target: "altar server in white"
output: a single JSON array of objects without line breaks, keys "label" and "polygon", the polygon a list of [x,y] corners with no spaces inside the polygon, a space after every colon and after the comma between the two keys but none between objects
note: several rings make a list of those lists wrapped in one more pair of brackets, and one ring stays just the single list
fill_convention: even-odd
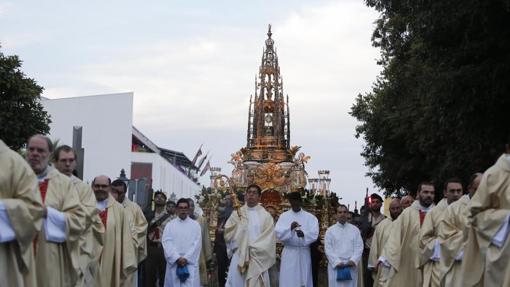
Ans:
[{"label": "altar server in white", "polygon": [[[166,262],[167,260],[165,279],[165,287],[200,287],[199,266],[199,260],[201,248],[201,229],[199,223],[189,217],[189,203],[187,199],[181,198],[177,203],[177,211],[178,217],[169,222],[165,227],[163,234],[162,241]],[[188,276],[182,273],[188,273]]]},{"label": "altar server in white", "polygon": [[[359,230],[356,226],[347,223],[348,209],[345,205],[340,205],[337,209],[337,223],[327,229],[325,236],[325,251],[328,261],[328,287],[357,287],[358,269],[361,268],[360,260],[363,250],[363,242]],[[338,281],[338,270],[343,268],[348,268],[351,280],[346,280]]]},{"label": "altar server in white", "polygon": [[310,251],[309,245],[317,240],[319,232],[318,220],[314,215],[302,209],[301,196],[301,192],[290,192],[287,196],[292,209],[281,214],[275,228],[277,239],[283,243],[284,247],[281,259],[279,282],[283,282],[289,286],[300,286],[313,287]]}]

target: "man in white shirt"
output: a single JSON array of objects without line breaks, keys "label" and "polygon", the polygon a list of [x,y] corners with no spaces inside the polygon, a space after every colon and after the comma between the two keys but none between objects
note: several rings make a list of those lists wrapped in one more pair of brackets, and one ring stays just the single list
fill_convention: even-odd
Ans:
[{"label": "man in white shirt", "polygon": [[315,216],[301,208],[301,192],[290,192],[287,196],[292,209],[281,214],[275,228],[275,232],[278,239],[283,243],[284,247],[281,258],[280,273],[279,281],[288,286],[300,286],[313,287],[313,282],[311,264],[310,249],[309,245],[317,239],[319,232],[318,220]]},{"label": "man in white shirt", "polygon": [[[359,229],[353,225],[347,223],[348,209],[345,205],[340,205],[337,209],[337,223],[327,229],[325,236],[325,252],[328,259],[328,286],[333,287],[357,287],[358,269],[361,268],[360,259],[363,252],[363,241],[361,237]],[[350,273],[350,279],[339,281],[337,275],[338,269],[344,269],[347,268]]]},{"label": "man in white shirt", "polygon": [[[178,217],[169,222],[165,227],[162,239],[162,243],[167,263],[166,267],[165,282],[165,287],[200,287],[199,264],[199,260],[201,248],[201,229],[199,223],[189,217],[189,212],[190,208],[188,199],[182,198],[177,201],[177,209]],[[187,269],[188,274],[188,278],[177,276],[178,272]]]}]

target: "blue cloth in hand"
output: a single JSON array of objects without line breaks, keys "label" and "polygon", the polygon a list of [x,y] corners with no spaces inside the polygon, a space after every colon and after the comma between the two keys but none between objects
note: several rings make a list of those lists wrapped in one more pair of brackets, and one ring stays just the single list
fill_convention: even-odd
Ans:
[{"label": "blue cloth in hand", "polygon": [[189,278],[190,274],[188,269],[187,266],[182,266],[184,267],[178,266],[177,266],[176,270],[176,274],[182,284],[184,282]]},{"label": "blue cloth in hand", "polygon": [[344,266],[346,267],[337,268],[337,272],[336,281],[345,281],[352,280],[350,269],[348,266]]}]

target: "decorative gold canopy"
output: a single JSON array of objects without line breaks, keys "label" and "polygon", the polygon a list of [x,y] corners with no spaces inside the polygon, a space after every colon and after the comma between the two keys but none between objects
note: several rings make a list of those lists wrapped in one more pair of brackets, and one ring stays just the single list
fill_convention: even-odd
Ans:
[{"label": "decorative gold canopy", "polygon": [[258,185],[264,190],[275,190],[281,193],[293,191],[306,185],[306,174],[304,166],[309,157],[301,153],[296,157],[300,147],[296,146],[290,146],[290,125],[288,95],[284,98],[283,86],[277,54],[272,36],[271,25],[269,26],[259,70],[259,74],[255,82],[255,96],[250,97],[247,138],[247,146],[233,154],[230,162],[235,166],[232,175],[232,181],[236,187],[245,187],[250,184],[254,183]]},{"label": "decorative gold canopy", "polygon": [[290,125],[288,101],[288,95],[286,100],[283,93],[283,83],[280,73],[280,68],[278,62],[278,58],[272,37],[271,25],[269,25],[267,36],[259,70],[259,75],[255,82],[255,98],[250,97],[247,138],[247,146],[245,152],[245,159],[249,161],[266,162],[275,162],[292,161],[293,156],[290,152]]}]

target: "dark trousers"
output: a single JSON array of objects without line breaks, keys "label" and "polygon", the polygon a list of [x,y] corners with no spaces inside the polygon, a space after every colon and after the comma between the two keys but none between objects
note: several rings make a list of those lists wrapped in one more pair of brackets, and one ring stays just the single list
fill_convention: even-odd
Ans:
[{"label": "dark trousers", "polygon": [[143,286],[148,287],[155,287],[157,281],[159,287],[163,287],[164,283],[166,267],[166,261],[164,255],[164,251],[161,244],[151,243],[153,242],[148,242],[147,256],[144,262],[144,274],[143,279],[144,283]]},{"label": "dark trousers", "polygon": [[319,249],[320,244],[320,240],[318,239],[310,245],[310,252],[311,258],[312,272],[313,286],[318,286],[319,268],[320,263],[322,258],[322,254]]},{"label": "dark trousers", "polygon": [[364,248],[362,256],[362,268],[364,268],[364,286],[367,287],[373,287],[374,281],[373,283],[372,273],[370,269],[368,269],[368,259],[370,251],[370,249],[366,248]]}]

